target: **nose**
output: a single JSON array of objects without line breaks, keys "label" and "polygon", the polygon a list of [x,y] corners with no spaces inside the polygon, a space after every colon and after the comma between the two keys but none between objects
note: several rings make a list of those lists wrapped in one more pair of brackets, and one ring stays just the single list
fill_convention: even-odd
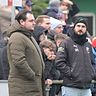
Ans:
[{"label": "nose", "polygon": [[82,29],[82,26],[80,26],[79,29]]}]

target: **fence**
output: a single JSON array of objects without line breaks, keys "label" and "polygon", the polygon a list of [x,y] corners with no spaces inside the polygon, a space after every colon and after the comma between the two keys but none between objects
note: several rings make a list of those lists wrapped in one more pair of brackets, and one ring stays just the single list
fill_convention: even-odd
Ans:
[{"label": "fence", "polygon": [[8,81],[6,80],[0,80],[0,96],[9,96],[8,89]]},{"label": "fence", "polygon": [[[0,80],[0,96],[9,96],[8,89],[8,80]],[[53,84],[62,84],[63,82],[63,80],[53,80]],[[49,84],[46,88],[46,96],[49,96],[50,85],[49,87]],[[96,83],[96,81],[92,80],[92,83]]]}]

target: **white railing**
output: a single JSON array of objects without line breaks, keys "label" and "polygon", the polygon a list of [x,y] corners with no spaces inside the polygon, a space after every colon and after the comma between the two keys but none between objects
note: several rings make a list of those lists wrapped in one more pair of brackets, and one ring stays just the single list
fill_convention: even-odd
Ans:
[{"label": "white railing", "polygon": [[0,96],[9,96],[8,89],[8,80],[0,80]]}]

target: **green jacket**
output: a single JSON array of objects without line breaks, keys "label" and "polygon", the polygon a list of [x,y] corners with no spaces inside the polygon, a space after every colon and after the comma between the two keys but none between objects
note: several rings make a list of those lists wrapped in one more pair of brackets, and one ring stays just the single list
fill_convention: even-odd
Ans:
[{"label": "green jacket", "polygon": [[10,68],[9,76],[8,81],[9,92],[9,96],[43,96],[43,93],[44,89],[42,89],[44,84],[43,83],[43,77],[44,63],[42,57],[41,52],[38,45],[33,37],[31,37],[31,35],[29,31],[21,27],[18,23],[19,22],[15,22],[11,27],[8,32],[8,34],[10,37],[7,47],[8,57]]}]

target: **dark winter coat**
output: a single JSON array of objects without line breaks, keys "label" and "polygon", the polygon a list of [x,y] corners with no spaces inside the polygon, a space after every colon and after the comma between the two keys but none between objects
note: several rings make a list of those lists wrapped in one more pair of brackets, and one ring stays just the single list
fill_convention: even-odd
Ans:
[{"label": "dark winter coat", "polygon": [[48,57],[43,54],[44,56],[43,55],[45,66],[45,70],[44,74],[45,80],[48,79],[55,80],[59,79],[60,75],[58,70],[56,70],[56,68],[54,60],[50,60],[47,58]]},{"label": "dark winter coat", "polygon": [[57,33],[53,30],[49,30],[51,31],[47,34],[48,39],[49,39],[53,42],[55,42],[54,38],[56,34]]},{"label": "dark winter coat", "polygon": [[76,14],[80,12],[80,10],[78,6],[74,1],[73,4],[69,9],[68,20],[66,22],[67,24],[71,24],[73,20],[72,20]]},{"label": "dark winter coat", "polygon": [[43,13],[41,14],[47,15],[54,18],[58,19],[58,8],[56,7],[51,7],[46,9],[45,9]]},{"label": "dark winter coat", "polygon": [[35,26],[34,31],[32,33],[33,36],[39,45],[40,41],[40,36],[43,34],[47,34],[45,33],[49,31],[47,30],[41,26],[37,26],[39,25]]},{"label": "dark winter coat", "polygon": [[65,86],[71,87],[82,88],[80,89],[84,88],[86,88],[84,89],[89,88],[92,80],[93,78],[94,80],[95,72],[93,68],[92,63],[94,63],[91,56],[92,52],[91,45],[86,41],[88,40],[84,39],[86,35],[85,33],[84,36],[81,36],[82,38],[80,41],[80,36],[73,35],[75,34],[72,32],[73,34],[70,35],[71,38],[68,38],[62,42],[58,50],[56,59],[56,63],[57,69],[59,69],[63,75],[63,77],[62,77],[64,81],[63,84]]},{"label": "dark winter coat", "polygon": [[7,80],[8,78],[9,71],[9,67],[7,55],[7,44],[6,40],[5,40],[2,32],[0,32],[0,80]]},{"label": "dark winter coat", "polygon": [[[41,52],[38,45],[33,37],[32,38],[30,32],[26,29],[22,28],[18,22],[15,22],[11,28],[10,27],[8,32],[10,37],[10,38],[8,42],[7,50],[8,52],[8,58],[10,67],[10,71],[8,81],[9,92],[9,96],[43,96],[43,92],[45,90],[41,88],[43,88],[43,77],[44,63],[42,57]],[[17,32],[12,32],[15,31]]]}]

